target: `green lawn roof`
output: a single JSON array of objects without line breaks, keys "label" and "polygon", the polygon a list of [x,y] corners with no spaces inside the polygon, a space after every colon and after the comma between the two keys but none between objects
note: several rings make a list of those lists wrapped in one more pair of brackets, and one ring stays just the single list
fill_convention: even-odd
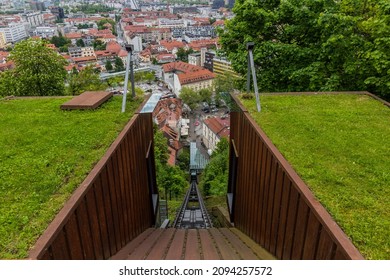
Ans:
[{"label": "green lawn roof", "polygon": [[30,248],[35,242],[76,187],[81,183],[88,173],[102,156],[134,113],[140,104],[142,100],[128,102],[126,113],[121,114],[121,97],[113,97],[98,109],[82,111],[61,111],[59,106],[71,98],[37,98],[0,101],[0,195],[1,199],[0,208],[0,259],[26,258]]},{"label": "green lawn roof", "polygon": [[252,116],[321,202],[327,209],[365,257],[369,259],[390,259],[390,109],[378,101],[367,95],[340,94],[336,95],[328,94],[306,95],[274,95],[261,95],[262,113],[257,113],[255,99],[241,101],[248,110]]}]

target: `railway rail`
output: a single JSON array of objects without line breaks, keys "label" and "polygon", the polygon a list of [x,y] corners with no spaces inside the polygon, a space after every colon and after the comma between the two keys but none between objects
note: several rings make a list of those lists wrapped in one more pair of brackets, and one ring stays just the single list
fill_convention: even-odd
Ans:
[{"label": "railway rail", "polygon": [[191,175],[191,180],[190,187],[186,194],[182,204],[175,219],[173,223],[173,227],[178,228],[183,228],[187,229],[192,228],[211,228],[213,225],[207,210],[205,206],[201,195],[197,185],[196,173],[192,172]]}]

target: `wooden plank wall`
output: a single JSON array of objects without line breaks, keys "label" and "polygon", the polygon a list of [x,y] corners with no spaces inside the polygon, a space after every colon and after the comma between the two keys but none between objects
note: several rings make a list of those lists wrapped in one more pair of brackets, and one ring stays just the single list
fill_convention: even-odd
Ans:
[{"label": "wooden plank wall", "polygon": [[237,99],[233,97],[239,108],[239,112],[231,113],[231,146],[234,141],[238,155],[237,175],[234,182],[229,182],[229,192],[234,193],[234,210],[231,214],[236,227],[245,233],[279,259],[363,259],[363,257],[324,208],[315,198],[307,186],[296,173]]},{"label": "wooden plank wall", "polygon": [[[128,124],[88,176],[71,197],[44,233],[39,239],[30,253],[29,259],[107,259],[116,253],[126,244],[146,229],[153,225],[155,214],[152,209],[151,190],[156,194],[157,190],[155,185],[151,187],[147,184],[156,180],[148,180],[148,175],[146,155],[151,141],[153,141],[153,127],[151,114],[135,114]],[[151,170],[155,177],[155,169]]]}]

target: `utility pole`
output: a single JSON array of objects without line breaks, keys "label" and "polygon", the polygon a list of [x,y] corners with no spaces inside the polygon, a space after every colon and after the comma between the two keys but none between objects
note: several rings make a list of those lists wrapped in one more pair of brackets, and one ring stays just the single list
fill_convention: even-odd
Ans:
[{"label": "utility pole", "polygon": [[260,112],[261,110],[260,100],[258,90],[257,81],[254,64],[253,53],[254,43],[252,42],[248,42],[246,46],[248,53],[248,63],[247,82],[247,92],[249,95],[250,89],[250,74],[252,71],[252,75],[253,81],[255,94],[257,107],[257,111]]},{"label": "utility pole", "polygon": [[126,67],[125,80],[123,96],[122,107],[122,113],[124,113],[125,112],[127,95],[128,79],[129,71],[129,67],[130,69],[131,82],[132,92],[132,97],[134,98],[135,96],[134,79],[133,62],[132,55],[134,48],[135,47],[131,44],[126,44],[125,47],[126,51],[128,51],[128,54],[126,63]]}]

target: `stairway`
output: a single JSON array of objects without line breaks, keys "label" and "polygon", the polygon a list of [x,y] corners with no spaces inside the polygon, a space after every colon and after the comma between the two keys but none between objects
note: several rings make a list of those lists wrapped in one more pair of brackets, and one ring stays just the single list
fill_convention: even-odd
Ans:
[{"label": "stairway", "polygon": [[117,260],[122,260],[126,259],[133,260],[142,260],[146,259],[151,260],[235,260],[276,259],[247,236],[235,228],[186,229],[179,229],[171,228],[165,229],[157,228],[149,228],[125,246],[115,255],[110,259]]}]

